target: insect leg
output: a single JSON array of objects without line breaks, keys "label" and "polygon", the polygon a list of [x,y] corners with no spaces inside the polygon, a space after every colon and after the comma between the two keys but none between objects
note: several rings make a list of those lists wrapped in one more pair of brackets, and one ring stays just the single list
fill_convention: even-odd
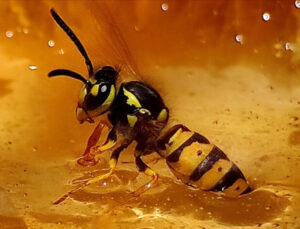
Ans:
[{"label": "insect leg", "polygon": [[105,126],[110,127],[111,125],[111,124],[104,120],[101,120],[94,130],[90,137],[89,138],[85,151],[82,157],[80,157],[77,161],[77,163],[83,166],[89,166],[94,165],[97,163],[94,157],[95,157],[95,152],[93,149],[99,140],[99,139],[101,136],[102,130],[103,130]]},{"label": "insect leg", "polygon": [[117,141],[117,138],[116,129],[113,127],[109,133],[105,142],[102,146],[96,146],[91,149],[94,151],[95,154],[103,153],[102,152],[112,148],[113,147],[114,147]]},{"label": "insect leg", "polygon": [[133,192],[132,193],[135,197],[139,196],[148,190],[152,187],[154,186],[154,185],[157,181],[159,177],[157,173],[144,163],[141,158],[141,156],[140,154],[136,156],[135,161],[136,159],[136,164],[139,171],[140,172],[142,172],[147,175],[152,177],[152,179],[150,181],[143,185]]},{"label": "insect leg", "polygon": [[55,200],[54,204],[59,204],[69,197],[70,195],[79,190],[89,185],[94,183],[105,179],[111,176],[111,175],[114,171],[116,167],[120,153],[125,149],[127,148],[127,146],[131,143],[124,143],[116,149],[113,152],[110,159],[109,164],[110,169],[109,170],[107,173],[100,175],[90,179],[84,181],[75,188],[66,194],[56,201]]}]

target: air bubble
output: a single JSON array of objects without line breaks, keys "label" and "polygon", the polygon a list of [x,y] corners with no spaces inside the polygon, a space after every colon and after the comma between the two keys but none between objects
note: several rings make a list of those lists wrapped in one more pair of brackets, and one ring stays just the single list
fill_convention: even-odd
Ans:
[{"label": "air bubble", "polygon": [[289,50],[293,51],[294,50],[294,46],[288,42],[286,43],[285,43],[284,47],[285,45],[285,50]]},{"label": "air bubble", "polygon": [[64,53],[64,50],[63,49],[59,49],[58,53],[61,55],[65,54]]},{"label": "air bubble", "polygon": [[53,46],[54,48],[55,42],[53,40],[49,40],[48,42],[48,46],[52,48]]},{"label": "air bubble", "polygon": [[239,34],[235,36],[236,43],[237,42],[242,44],[243,42],[243,36]]},{"label": "air bubble", "polygon": [[300,1],[298,0],[295,1],[295,6],[296,8],[300,8]]},{"label": "air bubble", "polygon": [[264,21],[269,21],[270,19],[271,18],[269,13],[265,12],[266,13],[263,13],[262,17]]},{"label": "air bubble", "polygon": [[29,32],[30,31],[26,28],[23,28],[23,32],[24,34],[28,34]]},{"label": "air bubble", "polygon": [[12,38],[14,34],[13,31],[9,31],[11,30],[7,31],[6,32],[6,37],[8,38]]},{"label": "air bubble", "polygon": [[29,68],[31,70],[36,70],[37,68],[37,66],[33,65],[29,65],[28,69]]},{"label": "air bubble", "polygon": [[103,182],[103,186],[107,187],[105,186],[107,186],[107,182]]},{"label": "air bubble", "polygon": [[151,186],[151,184],[147,184],[147,185],[148,190]]},{"label": "air bubble", "polygon": [[167,3],[163,3],[161,6],[161,8],[163,11],[167,11],[168,9],[168,4]]}]

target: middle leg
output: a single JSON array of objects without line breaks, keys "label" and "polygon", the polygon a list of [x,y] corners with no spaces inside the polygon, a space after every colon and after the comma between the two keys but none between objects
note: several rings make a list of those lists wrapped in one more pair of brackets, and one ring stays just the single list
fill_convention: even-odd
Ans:
[{"label": "middle leg", "polygon": [[150,181],[141,186],[131,194],[135,197],[139,196],[154,186],[158,180],[159,177],[157,173],[147,165],[145,164],[141,158],[141,153],[139,152],[136,153],[138,154],[134,156],[136,157],[135,159],[136,165],[139,171],[139,172],[143,172],[145,175],[150,176],[152,177]]}]

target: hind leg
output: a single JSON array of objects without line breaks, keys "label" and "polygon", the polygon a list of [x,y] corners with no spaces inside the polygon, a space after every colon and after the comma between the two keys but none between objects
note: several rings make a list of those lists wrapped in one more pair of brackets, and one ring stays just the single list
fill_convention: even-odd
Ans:
[{"label": "hind leg", "polygon": [[141,154],[139,152],[136,156],[135,160],[137,168],[138,168],[139,172],[143,172],[145,175],[150,176],[151,176],[151,180],[138,188],[138,189],[131,193],[134,197],[140,196],[142,194],[154,186],[158,180],[159,177],[157,173],[147,165],[145,164],[141,158]]}]

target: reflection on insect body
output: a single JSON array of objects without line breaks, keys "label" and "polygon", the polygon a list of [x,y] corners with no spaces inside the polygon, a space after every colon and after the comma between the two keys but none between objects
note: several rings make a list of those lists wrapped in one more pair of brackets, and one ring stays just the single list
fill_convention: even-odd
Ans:
[{"label": "reflection on insect body", "polygon": [[[85,121],[94,122],[93,118],[107,113],[109,123],[101,120],[89,139],[84,155],[78,162],[84,165],[95,164],[94,155],[113,148],[113,151],[109,163],[110,170],[105,174],[83,181],[74,189],[55,202],[57,205],[77,190],[91,184],[107,178],[114,172],[120,155],[133,141],[137,143],[134,154],[138,170],[151,177],[150,181],[139,188],[131,194],[138,196],[152,187],[158,179],[157,173],[144,163],[142,156],[153,152],[157,152],[166,159],[167,163],[174,174],[184,182],[190,185],[196,186],[201,189],[213,191],[220,191],[229,196],[237,196],[250,190],[244,176],[236,166],[228,159],[224,153],[202,136],[189,130],[182,125],[173,126],[162,138],[161,133],[169,120],[169,111],[158,92],[148,85],[140,81],[133,81],[117,83],[120,71],[110,66],[105,66],[95,70],[81,42],[55,11],[51,8],[51,13],[54,19],[73,41],[84,58],[88,69],[89,79],[85,78],[77,73],[64,69],[57,69],[50,72],[49,77],[64,75],[82,81],[84,85],[80,93],[78,105],[76,111],[77,119],[81,124]],[[105,143],[101,146],[96,146],[105,125],[111,127]],[[134,66],[128,57],[127,64],[129,69],[134,70]],[[128,50],[123,49],[124,56],[130,57]],[[117,144],[119,134],[123,136],[122,142]],[[135,70],[133,74],[137,75]]]}]

